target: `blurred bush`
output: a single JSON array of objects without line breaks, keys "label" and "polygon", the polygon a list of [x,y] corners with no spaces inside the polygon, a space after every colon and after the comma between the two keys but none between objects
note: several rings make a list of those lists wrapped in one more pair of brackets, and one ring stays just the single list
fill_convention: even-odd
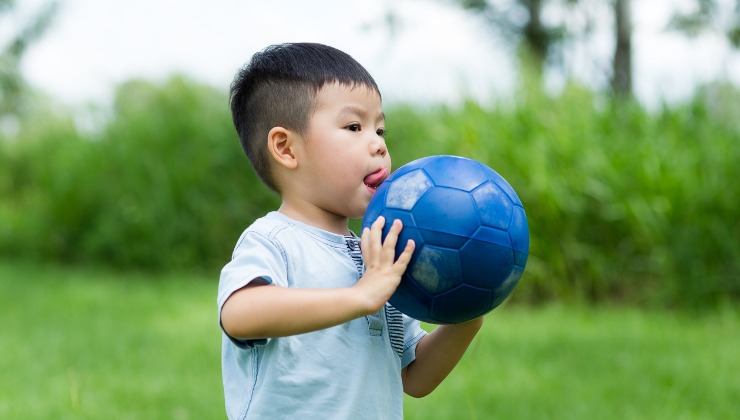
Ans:
[{"label": "blurred bush", "polygon": [[111,120],[101,132],[83,135],[64,121],[30,137],[3,143],[2,160],[9,173],[0,185],[3,201],[0,212],[9,223],[3,223],[0,239],[0,252],[6,255],[76,263],[103,263],[118,267],[162,269],[198,266],[215,267],[228,260],[240,231],[267,208],[275,206],[277,200],[258,181],[249,167],[232,127],[226,97],[217,91],[176,76],[160,87],[141,80],[127,82],[118,88]]},{"label": "blurred bush", "polygon": [[[637,103],[609,101],[575,85],[555,97],[524,90],[510,103],[486,106],[471,102],[455,107],[386,106],[389,147],[396,167],[420,157],[437,154],[454,154],[478,159],[495,169],[513,185],[523,202],[529,218],[531,237],[530,260],[514,299],[525,301],[563,299],[673,305],[709,305],[740,296],[740,199],[740,184],[734,178],[740,158],[740,129],[736,120],[717,111],[716,95],[698,94],[693,101],[648,112]],[[140,80],[120,85],[111,118],[100,132],[80,133],[68,118],[51,117],[38,124],[25,124],[16,138],[0,141],[0,253],[5,256],[76,263],[107,264],[123,268],[165,269],[198,268],[217,270],[228,260],[238,235],[253,219],[278,206],[278,198],[259,183],[242,152],[231,124],[226,94],[177,76],[160,85]],[[731,102],[724,88],[720,100]],[[729,97],[740,98],[730,87]]]}]

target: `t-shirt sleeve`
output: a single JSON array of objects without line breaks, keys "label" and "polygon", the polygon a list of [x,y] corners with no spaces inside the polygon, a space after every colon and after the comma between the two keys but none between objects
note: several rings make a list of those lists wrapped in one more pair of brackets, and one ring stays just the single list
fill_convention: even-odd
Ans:
[{"label": "t-shirt sleeve", "polygon": [[[287,276],[286,260],[282,249],[276,242],[257,232],[247,230],[240,238],[235,248],[231,261],[225,265],[221,272],[217,298],[219,321],[220,325],[221,313],[224,304],[233,293],[254,282],[265,282],[271,285],[283,285]],[[232,342],[241,347],[247,347],[251,344],[264,344],[267,340],[259,340],[247,341],[231,338]]]},{"label": "t-shirt sleeve", "polygon": [[401,364],[402,368],[404,368],[414,361],[416,356],[415,353],[416,347],[419,342],[427,333],[426,331],[422,329],[419,321],[404,314],[403,316],[404,328],[404,346]]}]

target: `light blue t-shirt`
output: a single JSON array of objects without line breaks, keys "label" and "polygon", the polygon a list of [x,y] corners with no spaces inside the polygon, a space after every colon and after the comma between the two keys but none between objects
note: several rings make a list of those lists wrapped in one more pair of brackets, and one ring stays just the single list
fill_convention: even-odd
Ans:
[{"label": "light blue t-shirt", "polygon": [[[233,339],[222,332],[222,369],[227,415],[232,419],[320,418],[325,419],[394,419],[403,417],[403,395],[400,370],[414,360],[416,345],[425,334],[419,322],[403,315],[390,305],[386,305],[381,311],[373,316],[362,317],[334,327],[305,334],[245,342]],[[355,284],[364,269],[359,248],[359,238],[333,234],[293,220],[278,212],[271,212],[251,225],[242,235],[237,243],[232,259],[221,272],[217,301],[219,312],[230,295],[255,279],[262,278],[276,286],[315,289],[349,287]]]}]

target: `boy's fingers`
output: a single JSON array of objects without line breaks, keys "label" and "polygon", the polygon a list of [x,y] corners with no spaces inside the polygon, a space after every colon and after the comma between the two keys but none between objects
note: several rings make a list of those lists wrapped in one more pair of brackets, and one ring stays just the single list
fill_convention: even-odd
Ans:
[{"label": "boy's fingers", "polygon": [[415,247],[415,242],[411,239],[409,239],[404,250],[398,258],[395,264],[398,264],[405,268],[408,264],[413,254]]},{"label": "boy's fingers", "polygon": [[385,241],[383,244],[383,249],[386,250],[386,254],[390,254],[391,256],[395,256],[395,247],[397,242],[398,236],[402,228],[402,222],[396,218],[393,222],[388,234],[385,239]]},{"label": "boy's fingers", "polygon": [[372,224],[370,231],[369,244],[370,252],[376,253],[380,251],[382,244],[382,231],[385,224],[385,218],[381,216]]},{"label": "boy's fingers", "polygon": [[383,216],[379,216],[372,224],[372,228],[375,229],[380,228],[378,229],[382,229],[385,224],[385,219]]}]

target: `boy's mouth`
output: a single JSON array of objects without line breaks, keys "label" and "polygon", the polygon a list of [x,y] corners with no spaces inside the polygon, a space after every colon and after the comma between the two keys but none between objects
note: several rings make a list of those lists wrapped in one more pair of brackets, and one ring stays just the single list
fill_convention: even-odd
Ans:
[{"label": "boy's mouth", "polygon": [[388,168],[380,168],[364,178],[364,182],[366,186],[374,192],[380,185],[390,174]]}]

